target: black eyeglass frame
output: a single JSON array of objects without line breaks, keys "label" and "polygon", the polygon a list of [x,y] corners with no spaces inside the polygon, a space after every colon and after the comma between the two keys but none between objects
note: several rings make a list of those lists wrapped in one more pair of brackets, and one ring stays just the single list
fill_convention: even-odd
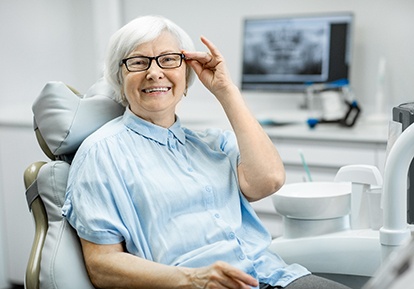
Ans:
[{"label": "black eyeglass frame", "polygon": [[[134,56],[126,58],[121,60],[120,65],[120,66],[125,65],[126,69],[130,72],[139,72],[148,70],[151,66],[153,60],[155,60],[155,61],[160,68],[165,69],[172,69],[180,67],[182,64],[184,58],[185,60],[185,55],[182,53],[166,53],[154,57],[144,56]],[[127,61],[135,58],[142,58],[149,59],[148,66],[147,68],[139,70],[130,70],[130,69],[127,64]],[[169,55],[176,55],[180,56],[180,61],[179,65],[172,67],[164,67],[160,64],[158,60],[161,57],[166,56]]]}]

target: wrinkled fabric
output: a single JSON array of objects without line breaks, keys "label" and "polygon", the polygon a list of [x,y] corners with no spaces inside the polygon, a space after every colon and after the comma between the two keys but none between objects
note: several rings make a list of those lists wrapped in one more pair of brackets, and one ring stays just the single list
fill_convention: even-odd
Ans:
[{"label": "wrinkled fabric", "polygon": [[237,170],[239,153],[234,132],[209,129],[202,132],[195,132],[181,126],[179,118],[168,130],[138,118],[128,108],[124,115],[108,123],[84,141],[77,153],[71,166],[63,214],[83,239],[100,244],[113,244],[125,242],[128,253],[153,261],[174,266],[199,267],[209,265],[219,260],[227,262],[245,271],[264,283],[285,286],[297,278],[310,273],[304,268],[295,264],[287,266],[278,256],[267,250],[271,237],[238,187]]}]

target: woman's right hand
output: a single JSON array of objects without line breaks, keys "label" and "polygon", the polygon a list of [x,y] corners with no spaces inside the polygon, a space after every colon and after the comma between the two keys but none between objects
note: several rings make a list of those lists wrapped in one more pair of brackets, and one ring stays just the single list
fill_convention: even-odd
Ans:
[{"label": "woman's right hand", "polygon": [[220,288],[249,289],[252,287],[256,287],[259,285],[257,280],[250,275],[224,262],[219,261],[206,267],[190,269],[191,268],[183,268],[189,276],[192,288]]}]

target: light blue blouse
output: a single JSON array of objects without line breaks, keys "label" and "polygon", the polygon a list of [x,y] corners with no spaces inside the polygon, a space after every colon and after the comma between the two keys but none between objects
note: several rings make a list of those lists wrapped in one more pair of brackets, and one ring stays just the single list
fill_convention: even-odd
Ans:
[{"label": "light blue blouse", "polygon": [[203,132],[195,132],[181,126],[179,119],[168,129],[160,127],[140,119],[127,109],[124,115],[108,123],[85,140],[79,149],[71,166],[63,214],[82,238],[98,244],[113,244],[125,242],[127,251],[137,256],[168,265],[192,267],[208,266],[218,260],[227,262],[245,271],[265,284],[285,286],[297,278],[310,273],[298,264],[287,265],[275,254],[267,250],[272,239],[239,189],[237,175],[239,153],[234,132],[209,129]]}]

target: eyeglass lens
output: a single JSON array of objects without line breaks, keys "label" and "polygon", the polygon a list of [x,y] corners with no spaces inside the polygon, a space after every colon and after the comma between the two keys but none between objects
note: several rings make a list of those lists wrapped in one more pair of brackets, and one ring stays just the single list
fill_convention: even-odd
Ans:
[{"label": "eyeglass lens", "polygon": [[152,60],[156,61],[159,67],[168,69],[171,68],[176,68],[182,65],[182,54],[176,53],[172,53],[170,54],[166,54],[160,55],[156,57],[150,57],[140,56],[128,58],[124,62],[128,70],[132,72],[139,71],[147,70],[151,66]]}]

